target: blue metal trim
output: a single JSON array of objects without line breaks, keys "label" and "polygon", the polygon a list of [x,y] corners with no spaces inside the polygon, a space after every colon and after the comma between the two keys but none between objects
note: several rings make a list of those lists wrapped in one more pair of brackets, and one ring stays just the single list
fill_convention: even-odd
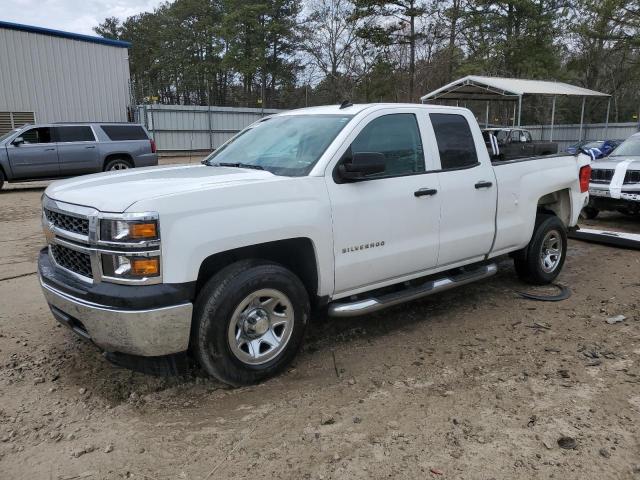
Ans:
[{"label": "blue metal trim", "polygon": [[14,23],[12,22],[0,21],[0,28],[22,31],[32,33],[36,33],[51,36],[64,38],[106,45],[123,48],[129,48],[133,45],[130,42],[110,39],[106,38],[68,32],[40,27]]}]

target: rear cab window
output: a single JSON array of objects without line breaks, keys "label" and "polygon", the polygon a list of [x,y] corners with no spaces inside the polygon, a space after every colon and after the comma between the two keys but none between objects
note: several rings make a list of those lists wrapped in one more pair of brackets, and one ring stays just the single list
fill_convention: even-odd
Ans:
[{"label": "rear cab window", "polygon": [[115,141],[145,140],[149,139],[144,129],[139,125],[101,125],[102,129],[110,140]]},{"label": "rear cab window", "polygon": [[469,168],[479,165],[476,148],[471,129],[465,117],[457,114],[451,114],[431,113],[430,117],[437,143],[441,164],[441,169],[445,170]]},{"label": "rear cab window", "polygon": [[54,128],[57,142],[95,142],[95,137],[90,126],[63,126]]}]

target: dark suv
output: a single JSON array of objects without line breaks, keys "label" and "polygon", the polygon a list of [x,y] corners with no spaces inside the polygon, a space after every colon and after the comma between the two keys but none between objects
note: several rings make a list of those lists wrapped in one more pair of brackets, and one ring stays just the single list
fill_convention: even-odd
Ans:
[{"label": "dark suv", "polygon": [[0,189],[5,181],[14,182],[61,178],[91,173],[157,165],[158,161],[155,144],[142,125],[123,123],[75,123],[73,124],[56,124],[28,125],[15,129],[0,137]]}]

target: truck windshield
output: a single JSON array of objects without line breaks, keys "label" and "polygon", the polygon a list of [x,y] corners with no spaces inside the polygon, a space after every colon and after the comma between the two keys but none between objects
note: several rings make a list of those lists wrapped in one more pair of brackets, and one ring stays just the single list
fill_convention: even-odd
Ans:
[{"label": "truck windshield", "polygon": [[326,149],[353,116],[350,115],[283,115],[266,119],[244,130],[206,158],[203,163],[210,166],[234,166],[263,169],[277,175],[292,176],[303,176],[308,174]]},{"label": "truck windshield", "polygon": [[610,155],[610,157],[619,156],[640,156],[640,136],[634,135],[626,140],[613,151]]}]

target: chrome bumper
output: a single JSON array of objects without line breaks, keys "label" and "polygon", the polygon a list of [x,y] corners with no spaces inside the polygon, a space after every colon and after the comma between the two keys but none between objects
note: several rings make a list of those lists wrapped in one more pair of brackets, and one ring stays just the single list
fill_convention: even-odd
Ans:
[{"label": "chrome bumper", "polygon": [[71,328],[78,334],[90,340],[103,350],[143,356],[162,356],[186,351],[188,347],[193,306],[189,303],[149,310],[122,310],[81,300],[59,291],[44,283],[40,280],[44,295],[56,319]]}]

